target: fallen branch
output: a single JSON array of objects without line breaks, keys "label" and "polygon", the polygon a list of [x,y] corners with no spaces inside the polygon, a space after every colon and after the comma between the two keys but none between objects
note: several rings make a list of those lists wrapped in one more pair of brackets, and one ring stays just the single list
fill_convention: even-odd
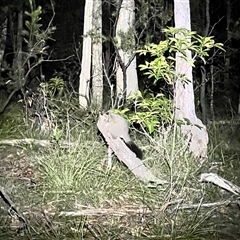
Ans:
[{"label": "fallen branch", "polygon": [[18,218],[18,220],[24,224],[24,228],[27,228],[29,231],[29,228],[26,220],[23,216],[17,209],[14,205],[14,204],[10,198],[5,191],[3,187],[0,186],[0,195],[5,203],[9,206],[9,210],[8,211],[10,215],[12,215],[11,212],[12,210]]},{"label": "fallen branch", "polygon": [[218,186],[223,189],[228,191],[234,194],[239,196],[240,194],[240,187],[221,177],[214,173],[202,173],[200,177],[200,182],[210,182]]},{"label": "fallen branch", "polygon": [[12,139],[0,140],[0,145],[5,145],[16,146],[24,144],[29,145],[37,145],[43,147],[48,147],[52,144],[51,143],[49,140],[41,140],[35,139],[28,138],[24,139]]},{"label": "fallen branch", "polygon": [[121,162],[123,162],[130,170],[136,177],[143,181],[150,183],[162,184],[166,182],[156,178],[150,171],[143,163],[140,159],[136,157],[135,153],[132,152],[126,145],[121,138],[113,139],[111,135],[106,127],[108,119],[107,114],[99,115],[99,119],[97,123],[97,126],[99,130],[102,134],[109,146]]},{"label": "fallen branch", "polygon": [[[34,145],[42,147],[50,147],[54,144],[56,143],[56,142],[48,140],[35,139],[31,138],[27,138],[23,139],[8,139],[0,140],[0,145],[8,145],[12,146],[27,145]],[[78,146],[78,143],[71,142],[62,140],[59,140],[57,144],[62,147],[67,147],[71,146],[75,147]],[[94,143],[95,144],[99,144],[101,143],[95,142]],[[90,141],[89,142],[92,146],[93,142],[90,142]]]},{"label": "fallen branch", "polygon": [[182,204],[176,207],[175,209],[179,210],[196,209],[201,208],[199,207],[204,208],[217,207],[219,206],[233,204],[238,204],[238,202],[237,201],[233,201],[229,199],[228,200],[220,201],[221,202],[206,203],[190,204]]},{"label": "fallen branch", "polygon": [[[133,205],[123,206],[120,208],[97,208],[86,206],[82,206],[81,209],[77,209],[74,211],[60,211],[59,216],[73,217],[84,216],[102,216],[106,215],[119,216],[123,216],[137,214],[160,214],[167,210],[170,206],[171,207],[171,211],[180,210],[196,209],[203,208],[208,208],[217,207],[225,205],[226,206],[230,204],[239,204],[238,201],[234,201],[230,199],[225,200],[223,201],[208,203],[186,204],[182,204],[180,203],[184,200],[183,199],[179,199],[174,201],[168,202],[159,207],[154,208],[154,207],[149,208],[148,206],[141,206]],[[173,205],[178,205],[174,207],[173,206]]]},{"label": "fallen branch", "polygon": [[63,211],[59,213],[59,216],[69,216],[73,217],[80,216],[98,216],[107,215],[120,216],[124,216],[130,214],[145,214],[153,212],[145,207],[138,207],[136,208],[129,209],[125,209],[107,208],[109,209],[103,208],[91,208],[72,211],[67,212]]}]

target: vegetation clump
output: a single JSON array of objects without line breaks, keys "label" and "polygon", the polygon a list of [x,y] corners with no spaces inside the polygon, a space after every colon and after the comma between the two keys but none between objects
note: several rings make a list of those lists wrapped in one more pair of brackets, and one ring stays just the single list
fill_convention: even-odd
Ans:
[{"label": "vegetation clump", "polygon": [[[164,184],[143,183],[113,155],[113,169],[107,169],[107,146],[97,129],[98,111],[92,106],[83,112],[79,110],[78,94],[73,90],[62,74],[55,73],[47,82],[42,81],[32,96],[28,97],[25,91],[24,104],[9,103],[0,119],[0,154],[1,158],[0,175],[0,194],[4,202],[0,212],[0,239],[16,239],[24,237],[31,239],[181,239],[238,239],[240,226],[239,225],[238,194],[232,194],[214,185],[199,181],[201,173],[226,173],[224,177],[239,181],[236,174],[238,155],[227,150],[225,143],[219,143],[220,135],[214,124],[209,128],[210,140],[208,159],[199,160],[190,152],[183,136],[178,131],[179,122],[175,121],[172,98],[160,93],[156,94],[149,91],[139,92],[129,97],[127,103],[116,111],[127,117],[132,128],[131,134],[134,141],[143,149],[144,155],[143,162],[157,178],[163,180]],[[179,29],[169,28],[164,30],[169,39],[156,44],[150,44],[138,52],[143,55],[150,54],[153,60],[141,65],[141,69],[156,83],[162,80],[171,86],[175,84],[174,60],[172,53],[182,50],[182,56],[188,62],[184,50],[189,49],[204,62],[210,50],[214,47],[222,49],[222,45],[215,43],[211,36],[203,38],[195,33]],[[20,82],[24,87],[31,71],[47,59],[47,42],[55,28],[50,27],[43,31],[40,23],[42,7],[34,8],[30,1],[31,10],[25,13],[28,17],[24,34],[27,45],[31,47],[25,60],[19,68],[29,67],[26,72],[21,72]],[[184,33],[185,39],[177,39],[174,35]],[[194,38],[192,44],[188,45],[188,38]],[[187,84],[188,79],[181,75],[183,82]],[[21,213],[23,221],[19,221],[18,212]],[[34,97],[34,106],[29,104]],[[194,66],[194,61],[189,63]]]}]

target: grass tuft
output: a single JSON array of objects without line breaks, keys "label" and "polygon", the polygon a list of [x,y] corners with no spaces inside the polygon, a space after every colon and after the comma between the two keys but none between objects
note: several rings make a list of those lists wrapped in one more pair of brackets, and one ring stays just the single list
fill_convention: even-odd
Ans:
[{"label": "grass tuft", "polygon": [[[52,140],[51,148],[23,149],[17,159],[18,153],[14,148],[16,155],[6,154],[9,152],[4,148],[0,148],[3,157],[2,162],[1,174],[5,174],[4,169],[12,169],[11,176],[8,171],[8,176],[1,179],[1,183],[28,220],[31,229],[31,233],[24,232],[31,239],[155,239],[229,239],[238,239],[239,230],[240,228],[238,222],[239,212],[236,205],[206,206],[208,203],[224,201],[232,196],[213,185],[199,182],[199,175],[203,172],[215,172],[220,173],[230,171],[228,180],[235,180],[229,176],[239,176],[231,170],[237,166],[228,162],[228,156],[236,156],[225,153],[221,144],[216,145],[217,135],[210,132],[211,137],[209,158],[206,162],[201,162],[193,157],[189,152],[182,137],[173,125],[166,128],[161,128],[154,138],[144,135],[140,137],[137,135],[132,138],[144,151],[144,163],[155,176],[167,182],[163,185],[147,187],[148,185],[138,180],[117,158],[113,156],[113,168],[110,172],[107,168],[107,147],[103,141],[97,134],[96,124],[91,122],[91,117],[87,116],[87,120],[83,118],[72,123],[62,124],[63,130],[58,125],[54,132],[50,132],[48,138]],[[7,218],[7,209],[1,209],[1,230],[0,238],[7,239],[17,239],[20,235],[12,229],[11,234],[7,234],[11,224],[11,218]],[[14,174],[20,170],[29,168],[37,172],[34,179],[35,185],[29,185],[24,182],[27,177],[23,174]],[[18,128],[8,127],[13,133],[2,135],[13,137],[20,133],[25,137],[29,135],[34,137],[36,133],[22,131],[27,127],[19,123]],[[23,154],[25,150],[26,163],[23,162]],[[59,213],[69,213],[69,217]],[[4,123],[5,130],[8,126]],[[20,230],[22,236],[24,231]]]}]

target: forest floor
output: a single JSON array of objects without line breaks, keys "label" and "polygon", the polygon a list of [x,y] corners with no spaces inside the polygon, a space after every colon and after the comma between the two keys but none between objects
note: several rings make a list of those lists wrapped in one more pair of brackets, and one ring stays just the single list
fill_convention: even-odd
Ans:
[{"label": "forest floor", "polygon": [[[238,146],[238,140],[234,139],[234,144],[227,141],[226,137],[229,127],[223,128],[218,136],[214,131],[210,131],[210,144],[209,157],[208,161],[204,163],[197,162],[188,154],[180,141],[176,138],[174,149],[172,145],[172,137],[167,133],[162,133],[163,138],[150,144],[145,138],[135,139],[144,152],[144,162],[155,175],[169,182],[164,185],[151,187],[137,179],[126,167],[115,158],[113,160],[113,168],[110,172],[106,167],[106,147],[104,143],[96,134],[96,127],[83,129],[79,127],[68,147],[60,145],[49,139],[32,135],[22,129],[19,131],[19,122],[10,121],[11,125],[18,130],[13,133],[13,128],[8,128],[2,124],[0,130],[0,201],[1,205],[0,214],[0,239],[136,239],[204,239],[208,240],[223,239],[239,239],[240,233],[239,220],[240,216],[238,195],[232,194],[210,183],[200,183],[199,177],[202,172],[214,172],[236,184],[240,185],[239,164],[239,154],[232,149]],[[11,129],[11,135],[5,132],[4,129]],[[221,139],[216,145],[216,138]]]},{"label": "forest floor", "polygon": [[[111,239],[132,239],[142,231],[138,229],[140,223],[143,221],[143,215],[146,226],[154,221],[153,216],[147,205],[142,204],[135,202],[128,202],[124,199],[116,199],[116,203],[111,197],[99,203],[98,207],[89,204],[85,205],[80,205],[78,210],[75,206],[73,211],[63,211],[63,215],[70,215],[67,217],[61,215],[61,211],[57,208],[56,203],[62,200],[55,200],[49,203],[49,198],[42,196],[46,193],[42,186],[42,173],[39,169],[39,164],[34,156],[36,154],[43,154],[33,150],[29,156],[29,148],[18,146],[1,145],[0,150],[0,178],[1,196],[0,201],[2,207],[0,211],[0,220],[1,224],[0,231],[0,239],[106,239],[107,235]],[[72,204],[70,199],[68,203],[65,198],[65,205]],[[62,193],[68,194],[68,190],[62,190]],[[74,195],[69,189],[69,195]],[[168,205],[162,207],[161,212]],[[60,191],[56,190],[57,195]],[[17,208],[17,212],[13,211]],[[66,226],[71,226],[70,229]]]}]

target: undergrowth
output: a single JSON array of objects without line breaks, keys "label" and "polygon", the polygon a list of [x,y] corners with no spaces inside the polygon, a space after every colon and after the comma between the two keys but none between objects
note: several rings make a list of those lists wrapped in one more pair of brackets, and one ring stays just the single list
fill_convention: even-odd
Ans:
[{"label": "undergrowth", "polygon": [[[97,134],[96,122],[87,118],[67,124],[59,139],[52,138],[53,132],[49,133],[49,138],[52,142],[49,147],[32,149],[23,148],[28,156],[28,166],[34,167],[37,173],[33,180],[34,184],[20,184],[15,180],[1,177],[1,183],[27,219],[30,227],[30,233],[23,229],[18,231],[9,227],[12,223],[11,217],[7,217],[7,208],[2,209],[1,219],[0,237],[4,239],[17,239],[24,234],[30,239],[184,239],[238,239],[239,227],[237,220],[239,214],[236,205],[206,205],[212,203],[231,199],[231,195],[210,184],[199,182],[199,175],[203,172],[213,171],[215,154],[219,149],[210,146],[209,159],[201,162],[193,157],[188,151],[182,137],[177,132],[175,126],[162,127],[154,138],[143,134],[134,134],[133,139],[143,149],[144,157],[143,162],[156,177],[166,182],[165,184],[156,186],[147,184],[137,179],[117,158],[113,157],[113,169],[107,169],[107,148],[101,136]],[[10,127],[12,134],[3,134],[1,138],[14,138],[19,130],[24,135],[23,131],[26,126],[18,123],[17,131]],[[27,132],[26,137],[30,137]]]}]

